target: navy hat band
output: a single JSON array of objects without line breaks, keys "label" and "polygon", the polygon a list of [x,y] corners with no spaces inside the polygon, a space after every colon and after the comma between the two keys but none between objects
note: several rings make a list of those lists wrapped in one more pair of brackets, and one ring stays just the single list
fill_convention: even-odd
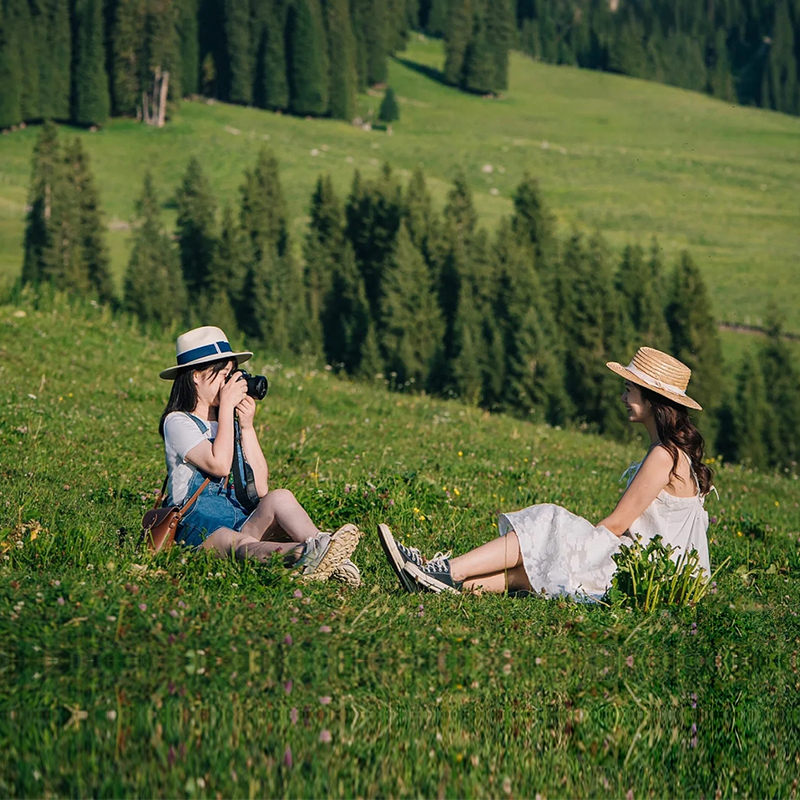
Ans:
[{"label": "navy hat band", "polygon": [[177,356],[177,362],[178,366],[182,366],[188,363],[207,356],[233,352],[231,346],[228,341],[218,341],[217,343],[202,346],[184,352]]}]

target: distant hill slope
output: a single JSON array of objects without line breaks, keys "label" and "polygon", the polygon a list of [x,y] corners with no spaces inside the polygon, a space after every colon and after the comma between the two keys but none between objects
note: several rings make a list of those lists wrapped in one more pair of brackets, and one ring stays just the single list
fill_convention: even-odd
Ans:
[{"label": "distant hill slope", "polygon": [[[689,247],[710,284],[718,318],[732,322],[758,322],[772,299],[783,310],[789,330],[800,330],[800,284],[793,275],[800,242],[800,206],[795,202],[800,179],[800,118],[724,104],[706,96],[619,76],[541,64],[516,54],[511,61],[511,89],[501,101],[462,94],[436,80],[443,57],[441,43],[415,38],[390,68],[390,83],[399,96],[402,116],[392,136],[328,120],[305,120],[242,107],[186,102],[165,130],[151,130],[127,120],[115,120],[99,133],[81,132],[102,192],[115,273],[121,275],[129,253],[128,223],[146,166],[152,168],[163,202],[167,203],[192,153],[202,161],[223,203],[237,204],[242,175],[263,142],[272,146],[279,160],[296,236],[301,236],[313,182],[320,172],[330,172],[342,195],[347,192],[355,167],[371,175],[384,160],[402,172],[421,164],[436,199],[442,204],[451,180],[462,167],[471,181],[482,224],[492,226],[511,209],[511,194],[525,169],[538,177],[565,234],[573,224],[585,229],[599,228],[615,247],[657,234],[669,259],[683,247]],[[0,139],[0,276],[15,276],[19,269],[30,158],[38,130],[31,128]],[[380,96],[361,96],[362,111],[376,110]]]}]

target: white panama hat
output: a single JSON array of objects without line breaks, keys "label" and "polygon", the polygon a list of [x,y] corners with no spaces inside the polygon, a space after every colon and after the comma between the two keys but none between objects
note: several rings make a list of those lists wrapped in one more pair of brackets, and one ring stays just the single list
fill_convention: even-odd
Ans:
[{"label": "white panama hat", "polygon": [[188,367],[195,367],[225,358],[235,358],[238,365],[250,359],[254,353],[248,351],[234,352],[224,332],[219,328],[212,326],[205,326],[188,331],[180,335],[176,342],[176,356],[177,364],[164,370],[159,374],[162,379],[173,380],[180,371]]}]

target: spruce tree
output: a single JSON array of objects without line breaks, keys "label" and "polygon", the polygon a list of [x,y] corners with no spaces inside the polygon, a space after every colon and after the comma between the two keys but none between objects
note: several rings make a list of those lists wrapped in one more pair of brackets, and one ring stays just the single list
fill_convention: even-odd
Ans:
[{"label": "spruce tree", "polygon": [[58,135],[58,128],[51,122],[47,122],[41,129],[33,154],[24,240],[24,257],[22,271],[22,282],[35,284],[45,279],[43,255],[50,243],[51,235],[51,221],[53,213],[53,200],[63,167],[63,160]]},{"label": "spruce tree", "polygon": [[699,271],[687,251],[683,251],[672,275],[671,299],[667,309],[667,319],[672,339],[672,354],[692,369],[691,394],[710,414],[704,414],[701,419],[702,430],[709,438],[713,438],[714,429],[712,416],[721,399],[722,387],[722,356],[718,330],[712,314],[710,300],[706,286]]},{"label": "spruce tree", "polygon": [[384,84],[388,76],[388,68],[387,61],[389,52],[387,38],[387,13],[388,9],[386,0],[367,0],[368,13],[366,19],[362,19],[366,49],[366,75],[368,85]]},{"label": "spruce tree", "polygon": [[216,242],[215,227],[216,205],[211,187],[198,160],[193,156],[188,163],[181,185],[176,192],[177,218],[177,232],[181,265],[185,285],[190,296],[197,296],[204,290],[211,275]]},{"label": "spruce tree", "polygon": [[104,33],[104,20],[102,0],[76,0],[75,9],[77,38],[75,42],[76,54],[74,80],[74,101],[73,120],[80,125],[102,125],[109,116],[110,107],[109,84],[105,65],[106,61]]},{"label": "spruce tree", "polygon": [[396,373],[396,385],[401,386],[413,385],[417,387],[425,387],[437,350],[441,344],[443,324],[435,293],[430,281],[428,268],[421,254],[414,246],[405,225],[401,225],[396,241],[395,249],[385,279],[382,300],[382,342],[386,357],[386,365],[389,372]]},{"label": "spruce tree", "polygon": [[9,14],[4,11],[0,3],[0,84],[3,88],[0,92],[0,130],[19,124],[23,120],[22,113],[22,69],[20,61],[18,48],[14,46],[14,39],[15,31]]},{"label": "spruce tree", "polygon": [[367,333],[362,346],[359,364],[357,372],[357,376],[365,380],[372,381],[378,380],[384,376],[385,367],[374,322],[370,319],[368,323]]},{"label": "spruce tree", "polygon": [[651,268],[645,262],[643,249],[638,245],[628,245],[624,250],[622,259],[616,275],[616,286],[622,301],[623,314],[630,320],[638,344],[668,351],[671,343],[669,331],[664,314],[663,297],[659,296],[657,287],[651,279]]},{"label": "spruce tree", "polygon": [[493,278],[494,293],[492,309],[503,343],[504,378],[502,382],[503,394],[497,399],[508,409],[536,415],[539,419],[554,424],[563,424],[570,415],[570,405],[564,389],[563,353],[555,333],[554,316],[547,297],[544,293],[529,250],[515,238],[508,220],[502,220],[493,250],[496,265]]},{"label": "spruce tree", "polygon": [[70,119],[71,93],[72,38],[72,27],[70,17],[70,4],[61,0],[39,0],[39,14],[35,23],[39,44],[37,49],[39,56],[40,113],[44,119],[66,120]]},{"label": "spruce tree", "polygon": [[343,215],[341,204],[334,190],[331,176],[319,177],[311,199],[310,220],[304,248],[305,274],[304,278],[309,304],[309,315],[316,325],[320,323],[331,287],[336,266],[341,257],[344,244]]},{"label": "spruce tree", "polygon": [[82,258],[90,291],[102,302],[107,303],[113,299],[114,291],[110,268],[110,258],[106,238],[106,228],[102,219],[99,195],[91,170],[89,155],[84,151],[80,138],[76,137],[66,151],[66,163],[74,189],[76,209],[79,217],[80,245],[82,249]]},{"label": "spruce tree", "polygon": [[142,3],[134,0],[118,0],[112,33],[113,59],[112,88],[113,112],[115,116],[119,115],[134,116],[141,101],[141,80],[145,67],[142,61],[141,45],[145,38],[146,9]]},{"label": "spruce tree", "polygon": [[181,69],[180,70],[182,95],[188,95],[197,94],[199,89],[200,59],[199,24],[199,0],[179,0],[178,33],[180,48]]},{"label": "spruce tree", "polygon": [[737,378],[736,401],[734,407],[733,427],[735,433],[736,459],[755,468],[764,468],[768,465],[767,430],[771,410],[768,404],[763,375],[760,366],[751,355],[744,359]]},{"label": "spruce tree", "polygon": [[138,227],[135,232],[133,246],[124,281],[124,307],[145,324],[168,327],[185,316],[187,305],[187,295],[181,272],[179,256],[170,239],[162,227],[158,202],[150,173],[146,172],[144,179],[142,194],[137,204]]},{"label": "spruce tree", "polygon": [[800,458],[800,429],[797,424],[800,414],[800,370],[796,359],[782,333],[782,325],[775,311],[771,309],[767,329],[768,339],[758,357],[770,408],[765,427],[765,444],[770,465],[786,467],[793,467],[796,472]]},{"label": "spruce tree", "polygon": [[225,29],[225,37],[227,48],[229,83],[227,97],[230,102],[246,105],[253,104],[254,75],[255,69],[253,46],[251,39],[251,17],[249,0],[224,0]]},{"label": "spruce tree", "polygon": [[381,313],[381,301],[383,276],[394,250],[395,240],[402,216],[402,186],[396,181],[387,163],[382,169],[377,179],[363,182],[357,170],[345,208],[345,233],[353,247],[359,269],[363,277],[373,319],[379,322]]},{"label": "spruce tree", "polygon": [[245,181],[240,189],[241,197],[241,227],[249,241],[252,249],[251,261],[260,262],[264,253],[271,247],[275,248],[278,256],[282,256],[286,251],[288,244],[288,233],[286,217],[286,207],[279,176],[277,160],[271,150],[264,147],[260,152],[253,170],[245,173]]},{"label": "spruce tree", "polygon": [[733,77],[729,58],[725,30],[720,28],[716,33],[713,42],[713,63],[710,70],[708,91],[716,97],[726,101],[733,101],[735,97],[733,85]]},{"label": "spruce tree", "polygon": [[243,309],[244,297],[244,286],[247,270],[248,244],[235,218],[230,206],[226,205],[223,211],[219,236],[214,249],[210,274],[211,280],[206,280],[206,293],[225,294],[228,303],[237,316],[237,327],[239,327],[238,318]]},{"label": "spruce tree", "polygon": [[487,94],[493,92],[496,66],[493,49],[486,36],[485,25],[481,15],[475,14],[472,34],[465,51],[461,73],[459,77],[459,87],[467,91],[482,94]]},{"label": "spruce tree", "polygon": [[390,123],[397,121],[400,117],[400,112],[394,91],[391,87],[388,87],[385,93],[379,108],[378,118],[381,122]]},{"label": "spruce tree", "polygon": [[327,113],[329,101],[328,47],[319,0],[298,0],[290,7],[288,20],[290,105],[294,114],[320,116]]},{"label": "spruce tree", "polygon": [[515,36],[515,24],[514,9],[511,0],[488,0],[485,9],[486,38],[492,53],[493,66],[492,89],[497,92],[507,89],[508,83],[509,51],[513,45]]},{"label": "spruce tree", "polygon": [[474,15],[472,5],[472,0],[451,0],[445,26],[446,59],[444,69],[444,80],[451,85],[459,85],[463,71],[466,52],[472,36],[474,24]]},{"label": "spruce tree", "polygon": [[[324,299],[322,314],[322,325],[325,356],[328,363],[337,367],[341,365],[349,374],[361,374],[362,360],[365,356],[367,361],[363,366],[370,378],[384,369],[378,352],[374,324],[370,329],[371,319],[363,279],[359,271],[352,246],[349,241],[345,241],[332,265],[332,278],[328,292]],[[367,344],[367,338],[371,329],[373,340]]]},{"label": "spruce tree", "polygon": [[266,108],[274,110],[285,110],[289,108],[289,87],[287,71],[286,37],[287,15],[287,0],[271,0],[262,33],[262,40],[259,52],[256,92],[259,104]]},{"label": "spruce tree", "polygon": [[329,95],[330,114],[335,118],[349,121],[355,118],[358,82],[356,41],[351,22],[348,0],[327,0],[325,8],[326,27],[329,50],[329,72],[330,76]]},{"label": "spruce tree", "polygon": [[764,79],[764,88],[762,92],[762,103],[776,110],[795,115],[800,109],[800,94],[798,88],[798,65],[794,30],[789,12],[789,0],[778,0],[776,5],[772,39]]},{"label": "spruce tree", "polygon": [[481,321],[472,293],[471,288],[468,284],[460,294],[459,304],[454,327],[454,332],[457,343],[457,352],[453,359],[451,368],[454,392],[468,405],[479,406],[484,398],[484,373],[488,360],[483,338]]},{"label": "spruce tree", "polygon": [[427,189],[423,171],[417,166],[413,172],[403,197],[403,216],[413,243],[426,257],[426,261],[430,263],[428,247],[428,241],[433,213],[432,199]]},{"label": "spruce tree", "polygon": [[546,292],[551,295],[557,268],[557,243],[554,216],[546,204],[536,179],[525,173],[513,196],[514,212],[511,221],[512,231],[520,241],[533,250],[536,268]]},{"label": "spruce tree", "polygon": [[[18,89],[13,89],[10,85],[0,78],[3,93],[9,90],[14,94],[20,91],[20,119],[15,121],[40,119],[40,78],[38,68],[38,43],[28,0],[5,0],[7,25],[13,33],[6,46],[2,41],[2,34],[0,30],[0,51],[4,46],[16,48],[18,63],[21,74],[18,78],[22,82]],[[0,128],[5,126],[0,121]],[[0,28],[4,27],[0,21]],[[0,10],[0,19],[3,15]]]}]

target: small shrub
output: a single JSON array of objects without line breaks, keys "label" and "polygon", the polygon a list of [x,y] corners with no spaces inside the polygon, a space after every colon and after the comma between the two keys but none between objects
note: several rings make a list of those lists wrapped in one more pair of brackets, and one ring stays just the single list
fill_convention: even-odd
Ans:
[{"label": "small shrub", "polygon": [[640,536],[632,545],[623,546],[612,557],[618,568],[612,579],[612,585],[605,598],[607,602],[641,609],[648,612],[664,605],[674,605],[683,606],[694,605],[705,595],[711,580],[727,562],[727,557],[710,578],[699,566],[699,555],[695,549],[681,553],[677,559],[670,558],[677,549],[663,543],[661,536],[656,536],[643,547]]}]

